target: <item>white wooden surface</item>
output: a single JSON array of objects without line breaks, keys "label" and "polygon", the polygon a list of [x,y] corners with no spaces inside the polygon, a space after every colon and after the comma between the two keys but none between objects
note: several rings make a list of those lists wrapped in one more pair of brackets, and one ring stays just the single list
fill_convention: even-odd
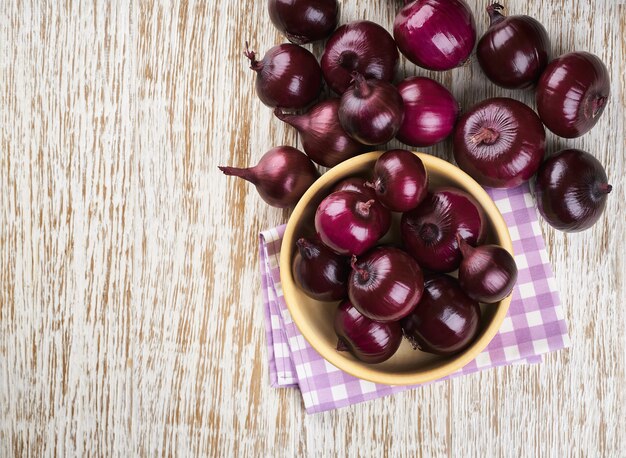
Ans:
[{"label": "white wooden surface", "polygon": [[[624,240],[624,96],[626,7],[610,0],[507,1],[511,13],[527,13],[539,19],[549,30],[555,54],[578,49],[597,53],[611,70],[613,95],[597,128],[579,140],[561,140],[549,135],[548,148],[580,147],[594,153],[605,165],[614,188],[605,216],[591,231],[565,236],[542,223],[569,324],[573,347],[547,357],[542,365],[496,369],[334,412],[306,416],[297,390],[269,388],[257,258],[257,232],[286,221],[289,213],[264,206],[250,185],[220,176],[217,164],[253,165],[268,148],[283,143],[297,145],[295,133],[276,120],[254,95],[253,76],[240,52],[247,38],[261,53],[282,40],[269,21],[264,2],[220,2],[59,2],[3,1],[0,7],[0,456],[155,455],[290,456],[370,455],[375,456],[626,456]],[[475,62],[467,68],[431,75],[452,89],[464,108],[483,98],[501,93],[534,105],[531,94],[504,91],[486,82]],[[398,1],[343,0],[342,21],[366,17],[391,29]],[[485,1],[471,0],[480,33],[486,28]],[[425,150],[450,159],[449,142]],[[403,62],[400,74],[430,74]]]}]

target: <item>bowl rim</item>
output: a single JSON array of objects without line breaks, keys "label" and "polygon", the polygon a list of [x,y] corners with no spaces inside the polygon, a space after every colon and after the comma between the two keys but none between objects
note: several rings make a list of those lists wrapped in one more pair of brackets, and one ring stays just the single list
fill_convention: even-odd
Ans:
[{"label": "bowl rim", "polygon": [[[478,354],[484,350],[498,332],[510,306],[512,295],[495,304],[489,304],[488,307],[498,307],[491,321],[480,337],[462,353],[451,357],[449,361],[437,367],[416,372],[385,372],[377,369],[377,365],[369,365],[360,361],[347,359],[339,354],[334,348],[321,345],[321,339],[311,324],[307,322],[300,308],[295,303],[295,296],[297,287],[293,278],[291,263],[291,254],[294,242],[294,234],[296,226],[309,202],[322,188],[333,182],[347,177],[351,170],[369,162],[374,162],[385,151],[373,151],[349,159],[330,169],[312,184],[299,201],[289,218],[282,240],[279,263],[282,294],[293,321],[308,343],[327,361],[334,366],[360,379],[387,385],[409,385],[426,383],[449,375],[462,368],[476,358]],[[444,176],[457,175],[457,180],[463,183],[473,197],[478,201],[492,225],[499,244],[513,255],[512,242],[508,228],[500,212],[494,202],[484,189],[471,177],[453,164],[430,154],[414,152],[422,161],[427,170],[432,170]]]}]

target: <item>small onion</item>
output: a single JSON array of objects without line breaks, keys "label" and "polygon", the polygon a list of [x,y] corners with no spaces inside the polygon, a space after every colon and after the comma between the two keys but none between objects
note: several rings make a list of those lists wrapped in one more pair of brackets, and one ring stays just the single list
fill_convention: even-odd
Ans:
[{"label": "small onion", "polygon": [[340,26],[334,33],[328,41],[321,59],[321,67],[324,77],[330,88],[338,94],[342,94],[350,87],[352,79],[352,73],[357,72],[369,79],[377,79],[391,82],[394,76],[399,56],[395,43],[389,32],[379,25],[370,21],[355,21]]},{"label": "small onion", "polygon": [[295,206],[304,193],[320,175],[317,169],[304,153],[290,146],[280,146],[271,149],[262,156],[257,165],[249,168],[243,168],[219,166],[218,168],[226,175],[236,176],[244,179],[254,184],[261,198],[272,206],[283,208]]},{"label": "small onion", "polygon": [[546,221],[555,228],[567,232],[576,232],[586,230],[598,221],[604,210],[608,194],[613,188],[608,182],[605,170],[601,163],[589,153],[576,149],[565,149],[548,158],[539,169],[535,186],[535,194],[539,211]]},{"label": "small onion", "polygon": [[486,75],[491,81],[502,87],[512,89],[520,89],[529,87],[536,83],[548,63],[550,55],[550,42],[547,32],[541,23],[529,16],[525,15],[504,16],[499,12],[504,7],[496,2],[486,7],[491,21],[489,28],[479,41],[477,47],[477,56],[479,64]]},{"label": "small onion", "polygon": [[520,102],[509,98],[491,98],[478,103],[462,116],[455,129],[454,138],[454,156],[458,166],[483,186],[502,188],[515,187],[530,179],[537,170],[544,156],[545,132],[541,121],[532,109]]},{"label": "small onion", "polygon": [[347,299],[338,306],[334,322],[334,329],[338,337],[337,351],[348,351],[361,361],[371,364],[380,363],[388,359],[395,354],[401,343],[402,337],[402,330],[398,322],[381,323],[371,320],[360,313]]},{"label": "small onion", "polygon": [[573,138],[581,136],[595,126],[604,110],[610,93],[610,80],[606,65],[596,56],[586,52],[573,52],[559,57],[548,64],[537,85],[536,98],[539,116],[548,129],[557,135],[566,138]]},{"label": "small onion", "polygon": [[256,92],[262,102],[269,107],[279,107],[289,109],[300,109],[304,108],[313,102],[319,94],[322,86],[322,75],[320,67],[314,55],[306,49],[294,44],[282,44],[272,47],[265,55],[261,61],[256,60],[255,52],[249,50],[246,42],[246,50],[244,54],[250,61],[250,68],[256,72]]},{"label": "small onion", "polygon": [[431,70],[448,70],[462,65],[468,58],[476,41],[476,34],[474,18],[468,5],[462,0],[416,0],[405,5],[396,16],[394,23],[394,36],[399,50],[412,62],[424,68]]},{"label": "small onion", "polygon": [[381,322],[397,321],[411,312],[420,300],[423,290],[423,275],[418,263],[406,253],[398,248],[381,246],[374,249],[357,261],[356,255],[352,259],[352,270],[348,282],[348,290],[350,301],[362,314],[371,319]]},{"label": "small onion", "polygon": [[433,145],[442,141],[451,134],[460,111],[459,105],[451,93],[443,86],[430,78],[422,77],[410,77],[399,83],[397,87],[404,104],[405,114],[403,122],[397,134],[397,139],[408,145],[421,147]]},{"label": "small onion", "polygon": [[497,245],[482,245],[475,248],[459,237],[459,244],[463,257],[459,267],[458,276],[459,283],[464,292],[471,298],[480,302],[489,303],[497,303],[509,295],[516,283],[518,271],[513,256],[505,249]]},{"label": "small onion", "polygon": [[275,27],[284,34],[290,42],[300,45],[323,39],[329,36],[337,26],[339,8],[337,0],[268,0],[268,9],[270,18]]},{"label": "small onion", "polygon": [[390,212],[374,199],[370,199],[364,194],[352,191],[339,191],[328,195],[319,205],[315,214],[315,229],[322,242],[339,254],[349,254],[360,255],[375,245],[378,240],[388,231],[391,223],[391,217]]},{"label": "small onion", "polygon": [[364,194],[368,199],[376,199],[376,192],[371,187],[367,185],[367,181],[363,178],[357,177],[350,177],[341,181],[333,188],[332,192],[341,191],[355,191]]}]

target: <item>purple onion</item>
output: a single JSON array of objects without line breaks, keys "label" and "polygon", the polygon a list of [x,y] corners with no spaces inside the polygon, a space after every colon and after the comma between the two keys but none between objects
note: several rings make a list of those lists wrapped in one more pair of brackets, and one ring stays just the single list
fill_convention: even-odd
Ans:
[{"label": "purple onion", "polygon": [[268,0],[268,9],[270,18],[275,27],[285,35],[290,42],[300,45],[323,39],[329,36],[337,25],[339,6],[337,0]]}]

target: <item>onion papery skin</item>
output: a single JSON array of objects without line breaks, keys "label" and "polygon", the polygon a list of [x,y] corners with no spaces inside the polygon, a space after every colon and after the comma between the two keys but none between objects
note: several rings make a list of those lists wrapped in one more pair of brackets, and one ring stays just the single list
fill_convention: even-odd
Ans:
[{"label": "onion papery skin", "polygon": [[557,135],[566,138],[573,138],[581,136],[593,128],[598,121],[606,106],[610,93],[610,79],[608,71],[604,63],[596,56],[587,52],[573,52],[561,56],[550,62],[540,78],[537,86],[536,97],[538,112],[541,119],[548,129]]},{"label": "onion papery skin", "polygon": [[305,114],[287,114],[277,108],[274,113],[276,117],[292,126],[299,132],[304,152],[316,163],[326,167],[333,167],[345,160],[365,152],[368,148],[351,137],[344,131],[339,122],[338,111],[340,102],[337,97],[320,102],[315,105]]},{"label": "onion papery skin", "polygon": [[331,250],[320,241],[315,239],[300,238],[296,243],[297,248],[294,256],[292,272],[297,285],[309,296],[320,301],[336,301],[347,297],[347,282],[350,271],[350,265],[347,257],[342,257]]},{"label": "onion papery skin", "polygon": [[453,188],[442,188],[428,194],[417,208],[403,214],[400,225],[402,240],[406,251],[413,256],[421,267],[436,272],[450,272],[458,268],[461,260],[461,253],[458,245],[457,234],[473,245],[480,244],[484,240],[486,228],[484,212],[475,199],[463,191]]},{"label": "onion papery skin", "polygon": [[536,172],[544,156],[545,148],[545,130],[537,114],[525,104],[510,98],[491,98],[478,103],[461,117],[454,131],[454,156],[458,166],[483,186],[499,188],[510,188],[515,187],[529,180]]},{"label": "onion papery skin", "polygon": [[350,301],[362,314],[371,319],[381,322],[388,322],[397,321],[406,316],[414,309],[422,296],[423,290],[423,275],[420,267],[416,261],[403,251],[394,247],[382,246],[373,249],[360,258],[353,257],[352,264],[353,268],[348,281],[348,290]]},{"label": "onion papery skin", "polygon": [[393,32],[399,51],[412,62],[426,69],[441,71],[453,69],[465,63],[474,47],[476,40],[476,31],[474,18],[470,8],[463,0],[417,0],[407,4],[400,10],[395,19]]},{"label": "onion papery skin", "polygon": [[428,176],[423,163],[419,157],[407,150],[395,149],[383,153],[376,162],[374,168],[374,178],[371,185],[375,191],[379,202],[392,211],[405,212],[417,207],[427,194],[428,190]]},{"label": "onion papery skin", "polygon": [[400,325],[396,322],[383,323],[371,320],[360,313],[347,299],[338,306],[334,322],[334,330],[338,337],[337,351],[348,351],[362,362],[373,364],[384,362],[394,355],[401,344],[402,332]]},{"label": "onion papery skin", "polygon": [[428,275],[425,279],[424,292],[422,298],[412,313],[400,322],[405,336],[415,348],[427,352],[445,356],[456,354],[468,347],[474,340],[480,330],[480,322],[481,312],[478,302],[468,297],[461,289],[456,279],[447,275]]},{"label": "onion papery skin", "polygon": [[271,149],[262,156],[257,165],[249,168],[240,168],[219,166],[220,170],[227,175],[240,177],[254,184],[261,198],[270,205],[281,208],[287,208],[295,206],[299,200],[306,191],[320,175],[314,165],[304,153],[292,147],[284,145]]},{"label": "onion papery skin", "polygon": [[254,52],[246,50],[245,55],[250,61],[250,68],[256,72],[256,92],[261,101],[266,105],[273,108],[277,107],[296,110],[305,108],[317,98],[321,90],[322,84],[322,76],[321,69],[314,55],[306,49],[292,43],[285,43],[270,48],[261,61],[257,61]]},{"label": "onion papery skin", "polygon": [[550,225],[559,230],[566,232],[577,232],[585,230],[594,225],[601,216],[605,208],[608,195],[612,191],[612,186],[608,184],[606,172],[601,163],[592,155],[584,151],[576,149],[567,149],[558,152],[546,160],[538,171],[534,190],[539,212]]},{"label": "onion papery skin", "polygon": [[442,141],[452,133],[460,111],[460,106],[448,89],[432,79],[424,77],[410,77],[399,83],[397,87],[403,101],[405,116],[396,138],[407,145],[419,147],[431,146]]},{"label": "onion papery skin", "polygon": [[482,303],[496,303],[508,296],[512,291],[517,280],[518,270],[514,259],[508,251],[497,245],[484,245],[474,248],[463,240],[459,242],[463,257],[459,267],[458,278],[461,289],[471,298]]},{"label": "onion papery skin", "polygon": [[547,65],[550,58],[550,42],[547,32],[541,23],[529,16],[525,15],[504,16],[498,10],[503,8],[497,2],[487,7],[490,18],[490,25],[488,29],[478,42],[476,54],[479,63],[486,76],[494,83],[502,87],[510,89],[522,89],[530,87],[537,82]]},{"label": "onion papery skin", "polygon": [[346,255],[359,255],[373,247],[376,243],[389,229],[391,222],[391,213],[374,199],[369,199],[364,194],[353,191],[339,191],[328,195],[319,205],[315,214],[315,229],[321,241],[327,246],[339,254]]},{"label": "onion papery skin", "polygon": [[300,45],[324,39],[330,35],[337,26],[339,7],[337,0],[268,0],[268,10],[270,18],[277,29],[285,35],[290,42]]},{"label": "onion papery skin", "polygon": [[367,180],[363,178],[357,177],[349,177],[337,183],[331,192],[344,191],[354,191],[365,195],[368,200],[377,198],[375,190],[371,187],[366,184]]},{"label": "onion papery skin", "polygon": [[370,21],[355,21],[342,25],[335,31],[326,44],[325,50],[320,62],[324,78],[331,89],[338,94],[342,94],[350,87],[352,79],[352,73],[356,72],[368,79],[376,79],[389,82],[393,80],[398,62],[399,54],[392,36],[381,26]]}]

